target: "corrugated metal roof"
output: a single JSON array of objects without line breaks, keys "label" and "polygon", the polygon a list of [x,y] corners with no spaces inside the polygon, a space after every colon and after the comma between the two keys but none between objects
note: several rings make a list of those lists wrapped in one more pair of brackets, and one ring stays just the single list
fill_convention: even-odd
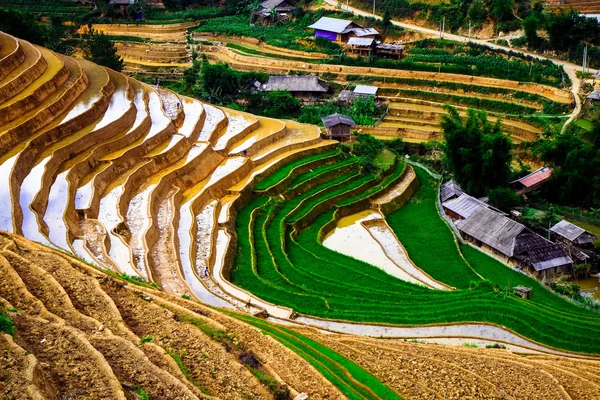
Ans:
[{"label": "corrugated metal roof", "polygon": [[370,36],[379,35],[379,33],[376,29],[372,28],[349,28],[345,30],[341,33],[352,33],[359,37]]},{"label": "corrugated metal roof", "polygon": [[109,3],[109,4],[118,5],[133,5],[135,2],[135,0],[110,0]]},{"label": "corrugated metal roof", "polygon": [[374,41],[374,39],[370,38],[363,38],[353,37],[348,40],[347,44],[351,45],[364,46],[372,46]]},{"label": "corrugated metal roof", "polygon": [[457,197],[463,194],[463,192],[460,186],[454,180],[450,180],[440,186],[440,199],[443,203],[449,200],[449,199]]},{"label": "corrugated metal roof", "polygon": [[343,124],[351,126],[355,126],[356,125],[354,121],[350,117],[336,113],[328,116],[324,117],[321,119],[325,127],[331,127],[339,124]]},{"label": "corrugated metal roof", "polygon": [[526,187],[531,187],[548,179],[551,177],[553,170],[549,167],[543,167],[515,181],[520,183]]},{"label": "corrugated metal roof", "polygon": [[[592,91],[587,97],[587,99],[594,100],[600,100],[600,90],[597,89],[597,90]],[[600,74],[600,70],[598,73]]]},{"label": "corrugated metal roof", "polygon": [[287,4],[286,0],[266,0],[261,3],[261,7],[266,10],[271,10],[276,8],[285,3],[283,6],[285,8],[292,8],[294,7],[289,4]]},{"label": "corrugated metal roof", "polygon": [[349,25],[353,23],[352,21],[345,20],[334,18],[326,17],[322,17],[316,22],[308,27],[312,29],[320,30],[337,33],[342,33],[347,29]]},{"label": "corrugated metal roof", "polygon": [[324,93],[328,91],[329,86],[326,82],[322,81],[316,76],[270,76],[268,81],[262,85],[262,90],[266,91],[283,90],[287,90],[291,92],[320,92]]},{"label": "corrugated metal roof", "polygon": [[371,95],[375,96],[376,95],[379,88],[377,86],[361,85],[357,85],[354,90],[353,92],[356,94]]},{"label": "corrugated metal roof", "polygon": [[525,254],[525,257],[536,271],[540,271],[556,267],[572,264],[572,260],[566,253],[564,249],[561,245],[551,243],[547,246],[528,250]]},{"label": "corrugated metal roof", "polygon": [[485,207],[477,207],[466,219],[457,221],[456,224],[459,230],[476,239],[507,256],[512,257],[515,243],[515,238],[526,228],[521,224],[516,222],[500,214]]},{"label": "corrugated metal roof", "polygon": [[551,231],[569,240],[569,241],[573,241],[582,234],[586,232],[583,228],[577,226],[565,220],[562,220],[550,228]]},{"label": "corrugated metal roof", "polygon": [[489,208],[486,204],[477,199],[473,197],[463,193],[457,198],[448,201],[443,203],[443,207],[457,214],[463,218],[467,218],[472,214],[479,208]]}]

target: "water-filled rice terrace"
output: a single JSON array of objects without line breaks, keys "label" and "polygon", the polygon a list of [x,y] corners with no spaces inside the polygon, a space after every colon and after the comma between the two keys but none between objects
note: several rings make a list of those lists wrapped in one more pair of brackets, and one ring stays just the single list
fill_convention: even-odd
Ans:
[{"label": "water-filled rice terrace", "polygon": [[[12,367],[32,372],[10,387],[53,398],[55,393],[86,392],[82,397],[95,398],[101,392],[112,399],[152,391],[152,398],[201,398],[207,396],[268,398],[275,395],[269,379],[319,398],[394,398],[410,392],[406,397],[423,398],[433,378],[424,378],[422,386],[411,385],[408,374],[398,379],[377,368],[367,354],[352,354],[368,343],[390,357],[401,347],[390,349],[371,339],[336,335],[326,338],[306,326],[367,336],[474,339],[487,343],[503,343],[518,351],[570,356],[600,353],[600,316],[548,291],[539,283],[469,246],[459,246],[436,208],[438,180],[397,156],[383,171],[372,172],[335,142],[322,140],[317,126],[265,118],[204,103],[133,79],[89,62],[60,55],[0,32],[0,184],[0,229],[7,232],[1,241],[0,309],[14,320],[15,336],[2,335],[0,345],[15,352]],[[502,290],[520,284],[534,288],[533,300],[526,301]],[[590,394],[599,391],[591,372],[577,384]],[[70,379],[63,371],[75,369],[73,360],[96,360]],[[258,365],[235,343],[242,335]],[[360,240],[343,230],[350,227],[362,235]],[[226,310],[233,319],[198,302]],[[364,361],[360,366],[349,361],[354,356]],[[287,329],[270,322],[293,324]],[[449,381],[438,386],[449,388],[456,383]],[[373,260],[355,253],[374,254]],[[126,361],[114,354],[130,354]]]}]

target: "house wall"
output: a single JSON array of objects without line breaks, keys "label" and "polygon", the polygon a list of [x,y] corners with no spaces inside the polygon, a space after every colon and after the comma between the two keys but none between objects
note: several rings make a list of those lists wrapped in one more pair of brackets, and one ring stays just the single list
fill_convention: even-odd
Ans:
[{"label": "house wall", "polygon": [[318,38],[323,38],[332,41],[337,41],[338,37],[338,34],[331,32],[320,30],[315,30],[315,37]]}]

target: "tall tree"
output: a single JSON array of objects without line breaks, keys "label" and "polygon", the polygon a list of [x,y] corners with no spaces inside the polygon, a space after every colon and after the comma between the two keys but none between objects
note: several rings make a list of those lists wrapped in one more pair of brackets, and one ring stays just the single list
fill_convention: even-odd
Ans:
[{"label": "tall tree", "polygon": [[84,36],[83,47],[85,54],[85,58],[93,62],[120,72],[123,68],[124,63],[122,58],[117,54],[117,50],[115,45],[108,36],[101,32],[97,32],[91,29]]},{"label": "tall tree", "polygon": [[454,174],[454,178],[460,183],[467,192],[477,196],[485,194],[490,190],[508,183],[510,176],[510,164],[512,160],[511,150],[512,142],[501,130],[500,121],[493,124],[489,122],[485,112],[468,109],[466,120],[460,116],[455,108],[447,106],[448,114],[443,116],[441,125],[445,140],[444,150],[445,154],[445,162],[449,170]]}]

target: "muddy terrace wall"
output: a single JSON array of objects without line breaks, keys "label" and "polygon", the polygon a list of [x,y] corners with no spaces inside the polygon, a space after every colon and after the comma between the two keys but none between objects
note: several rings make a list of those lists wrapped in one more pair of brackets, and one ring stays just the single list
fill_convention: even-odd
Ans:
[{"label": "muddy terrace wall", "polygon": [[[102,157],[113,152],[130,145],[136,141],[151,128],[152,121],[148,114],[135,130],[128,132],[125,136],[109,142],[102,145],[97,148],[84,160],[75,165],[69,172],[67,176],[67,180],[69,184],[68,193],[69,203],[65,209],[66,214],[65,218],[67,222],[79,220],[74,202],[76,198],[76,193],[82,180],[96,168],[101,162]],[[69,225],[69,230],[73,232],[78,232],[79,224],[75,226]],[[144,105],[148,100],[148,93],[144,91]],[[96,184],[93,188],[94,195],[99,195]],[[98,183],[95,179],[93,183]]]},{"label": "muddy terrace wall", "polygon": [[77,62],[76,64],[78,68],[79,75],[71,87],[66,90],[59,99],[35,114],[34,116],[23,123],[3,133],[0,137],[0,155],[4,154],[39,130],[50,124],[56,116],[63,114],[77,99],[85,90],[88,84],[88,78]]},{"label": "muddy terrace wall", "polygon": [[[49,195],[54,179],[58,173],[63,163],[73,157],[73,154],[78,154],[101,143],[122,132],[131,128],[135,122],[136,114],[136,108],[132,101],[129,108],[121,117],[102,128],[94,131],[94,135],[87,135],[80,139],[70,144],[55,151],[51,160],[46,164],[42,184],[31,205],[31,208],[40,215],[45,215]],[[78,225],[76,215],[69,213],[69,217],[76,219],[66,222],[68,226],[74,226]],[[49,234],[47,225],[41,219],[40,224],[45,235]],[[128,98],[132,99],[134,94],[130,85],[128,88]]]},{"label": "muddy terrace wall", "polygon": [[[201,46],[200,51],[219,53],[223,54],[243,64],[252,65],[257,69],[264,70],[272,67],[278,69],[297,69],[306,71],[338,73],[338,74],[369,75],[392,77],[405,77],[427,81],[434,80],[452,82],[468,82],[475,85],[508,88],[541,95],[545,97],[549,95],[555,96],[565,103],[572,103],[572,93],[557,88],[533,83],[528,83],[492,78],[445,73],[435,73],[419,71],[365,67],[355,67],[327,64],[318,64],[305,62],[260,58],[260,65],[257,64],[257,58],[236,53],[223,46]],[[243,67],[235,63],[234,68],[239,69]]]},{"label": "muddy terrace wall", "polygon": [[269,135],[266,139],[262,139],[259,141],[257,141],[247,148],[246,149],[246,156],[250,157],[254,155],[259,152],[263,148],[286,136],[287,132],[288,132],[287,127],[284,122],[280,122],[281,126],[277,131]]},{"label": "muddy terrace wall", "polygon": [[42,55],[42,54],[35,46],[34,48],[37,53],[37,58],[31,66],[19,74],[19,75],[0,87],[0,103],[4,102],[21,92],[31,83],[38,79],[45,71],[48,66],[46,59]]},{"label": "muddy terrace wall", "polygon": [[126,216],[126,211],[132,198],[138,193],[139,189],[148,178],[155,174],[158,174],[165,167],[174,163],[183,157],[195,143],[203,126],[206,116],[204,109],[202,113],[198,119],[190,136],[182,138],[169,150],[154,157],[141,168],[137,169],[134,173],[130,175],[125,183],[123,192],[121,196],[117,207],[122,216]]},{"label": "muddy terrace wall", "polygon": [[[46,147],[59,141],[69,136],[72,132],[80,130],[88,126],[90,121],[95,121],[103,115],[108,107],[110,97],[114,91],[114,86],[107,74],[107,81],[101,90],[101,96],[88,110],[67,122],[56,127],[33,139],[19,155],[12,172],[11,177],[11,199],[20,199],[21,187],[23,181],[30,171],[29,167],[46,148]],[[17,234],[22,234],[21,226],[23,215],[20,207],[13,207],[13,220]]]},{"label": "muddy terrace wall", "polygon": [[364,133],[368,133],[375,136],[382,136],[390,138],[388,139],[396,138],[413,139],[425,142],[425,141],[436,140],[443,140],[443,136],[441,132],[417,130],[418,129],[388,127],[370,126],[357,126],[356,129]]},{"label": "muddy terrace wall", "polygon": [[11,36],[8,43],[2,44],[7,47],[13,50],[10,53],[0,60],[0,80],[3,79],[8,75],[23,62],[26,56],[24,52],[17,39]]},{"label": "muddy terrace wall", "polygon": [[[170,174],[162,177],[160,181],[151,194],[149,202],[149,212],[151,224],[148,230],[145,234],[145,241],[149,250],[151,250],[160,238],[160,232],[158,224],[158,214],[161,203],[170,193],[176,190],[175,199],[179,205],[182,198],[182,193],[187,189],[191,188],[195,182],[199,182],[208,177],[213,170],[226,158],[214,151],[211,146],[207,146],[203,152],[194,158],[192,162],[186,164],[183,168],[175,170]],[[179,214],[179,207],[172,207],[178,210],[176,214]]]},{"label": "muddy terrace wall", "polygon": [[[85,212],[87,218],[97,219],[101,197],[103,193],[113,180],[117,178],[120,174],[133,167],[140,162],[146,154],[150,152],[157,146],[173,135],[175,129],[173,124],[169,123],[166,127],[141,145],[128,150],[116,159],[111,161],[109,166],[98,174],[93,180],[94,192],[93,197],[88,209]],[[139,164],[143,167],[147,164]]]},{"label": "muddy terrace wall", "polygon": [[266,50],[271,50],[278,53],[286,53],[291,55],[295,55],[308,58],[319,59],[326,59],[331,57],[327,54],[314,52],[308,52],[297,50],[283,48],[270,45],[255,38],[235,36],[224,36],[209,32],[194,32],[192,35],[193,39],[198,40],[199,37],[206,37],[215,41],[224,41],[222,42],[233,41],[244,42],[264,48]]},{"label": "muddy terrace wall", "polygon": [[[0,109],[0,125],[6,124],[11,121],[17,119],[17,117],[26,113],[42,104],[47,98],[58,90],[59,90],[69,77],[70,73],[64,64],[64,62],[62,67],[51,79],[34,90],[31,94],[20,100],[19,100],[8,106]],[[61,57],[61,63],[63,60]]]}]

